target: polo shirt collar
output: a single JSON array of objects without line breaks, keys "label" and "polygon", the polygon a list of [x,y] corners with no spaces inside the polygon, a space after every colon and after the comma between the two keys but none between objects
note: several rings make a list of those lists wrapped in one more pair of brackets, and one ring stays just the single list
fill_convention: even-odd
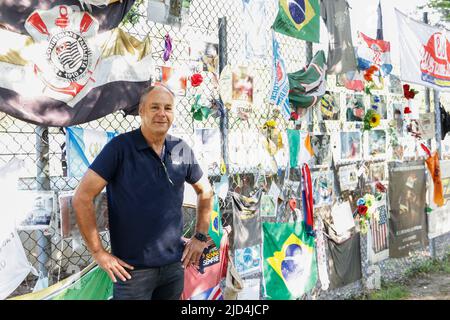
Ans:
[{"label": "polo shirt collar", "polygon": [[[134,143],[137,150],[140,151],[144,150],[150,147],[144,137],[141,130],[141,126],[139,128],[133,131],[132,138]],[[171,135],[167,134],[165,140],[165,152],[170,152],[173,146],[173,143],[171,143],[172,139],[171,140]]]}]

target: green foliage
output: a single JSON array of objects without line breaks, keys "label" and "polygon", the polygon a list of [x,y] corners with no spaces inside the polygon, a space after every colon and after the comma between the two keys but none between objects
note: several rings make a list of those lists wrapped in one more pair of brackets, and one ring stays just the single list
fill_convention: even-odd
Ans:
[{"label": "green foliage", "polygon": [[124,18],[122,22],[122,24],[126,25],[130,25],[133,26],[138,22],[142,15],[140,14],[138,9],[141,4],[142,4],[144,0],[137,0],[134,4],[130,9],[127,14]]},{"label": "green foliage", "polygon": [[422,9],[426,7],[433,9],[439,13],[444,21],[449,22],[450,22],[450,1],[446,0],[429,0],[428,4],[424,6],[420,7],[420,9]]}]

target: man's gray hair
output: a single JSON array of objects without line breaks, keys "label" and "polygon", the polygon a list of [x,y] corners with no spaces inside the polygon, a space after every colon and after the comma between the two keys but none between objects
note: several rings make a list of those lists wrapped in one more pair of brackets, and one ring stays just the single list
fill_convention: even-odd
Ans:
[{"label": "man's gray hair", "polygon": [[174,99],[175,97],[175,95],[173,91],[167,86],[161,83],[156,83],[158,84],[151,85],[145,88],[142,93],[140,99],[139,103],[139,107],[143,104],[147,96],[151,91],[157,87],[162,87],[166,89],[172,96]]}]

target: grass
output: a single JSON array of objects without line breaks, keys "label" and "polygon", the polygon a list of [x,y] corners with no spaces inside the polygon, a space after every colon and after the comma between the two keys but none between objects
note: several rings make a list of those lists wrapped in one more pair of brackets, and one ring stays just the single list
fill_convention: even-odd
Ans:
[{"label": "grass", "polygon": [[445,273],[450,274],[450,252],[441,259],[435,259],[423,261],[415,264],[413,266],[406,270],[404,280],[397,282],[382,282],[381,289],[373,291],[364,292],[363,295],[351,297],[352,300],[400,300],[408,297],[410,293],[405,283],[412,279],[422,276],[425,274],[436,273]]}]

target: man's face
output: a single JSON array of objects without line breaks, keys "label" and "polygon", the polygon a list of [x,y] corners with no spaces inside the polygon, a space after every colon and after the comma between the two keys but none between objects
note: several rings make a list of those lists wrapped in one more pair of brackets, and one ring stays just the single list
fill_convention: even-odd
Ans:
[{"label": "man's face", "polygon": [[147,94],[143,104],[139,107],[139,114],[141,118],[141,123],[142,127],[157,135],[166,134],[173,122],[174,116],[173,110],[174,108],[174,98],[168,90],[162,87],[157,87]]}]

